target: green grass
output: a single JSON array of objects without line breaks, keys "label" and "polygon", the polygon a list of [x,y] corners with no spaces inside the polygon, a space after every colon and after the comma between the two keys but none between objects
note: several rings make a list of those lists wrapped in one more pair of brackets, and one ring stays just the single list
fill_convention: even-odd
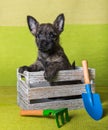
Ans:
[{"label": "green grass", "polygon": [[[96,85],[97,87],[108,86],[108,75],[107,71],[108,61],[108,51],[107,53],[108,45],[108,24],[104,25],[66,25],[63,33],[61,36],[61,44],[63,47],[71,63],[74,59],[76,61],[76,65],[81,66],[81,62],[83,59],[87,59],[89,63],[89,67],[95,68],[96,70]],[[0,86],[15,86],[16,84],[16,69],[20,66],[24,65],[28,65],[34,62],[36,58],[37,53],[37,49],[35,46],[34,39],[32,35],[30,33],[27,27],[0,27]]]}]

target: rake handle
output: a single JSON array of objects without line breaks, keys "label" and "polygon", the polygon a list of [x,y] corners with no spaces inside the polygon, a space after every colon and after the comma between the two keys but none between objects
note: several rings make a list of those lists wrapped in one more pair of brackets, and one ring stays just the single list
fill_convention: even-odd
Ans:
[{"label": "rake handle", "polygon": [[20,115],[25,116],[47,116],[54,115],[56,113],[61,113],[59,112],[64,110],[58,110],[60,111],[51,109],[46,109],[44,110],[22,110],[20,111]]},{"label": "rake handle", "polygon": [[90,84],[90,80],[88,68],[88,62],[85,60],[83,60],[82,63],[84,76],[84,80],[85,84]]},{"label": "rake handle", "polygon": [[21,116],[43,116],[43,110],[21,110],[20,113]]}]

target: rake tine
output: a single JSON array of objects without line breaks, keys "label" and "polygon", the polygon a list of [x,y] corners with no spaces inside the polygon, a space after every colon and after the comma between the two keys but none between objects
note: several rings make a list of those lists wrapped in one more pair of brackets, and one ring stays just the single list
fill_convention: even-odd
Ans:
[{"label": "rake tine", "polygon": [[55,114],[56,123],[59,129],[61,126],[59,120],[59,118],[58,114]]},{"label": "rake tine", "polygon": [[60,116],[61,116],[61,120],[62,124],[66,124],[65,123],[64,113],[62,112]]},{"label": "rake tine", "polygon": [[68,113],[68,109],[66,108],[62,108],[64,109],[59,109],[59,110],[55,112],[56,123],[59,129],[62,125],[63,125],[69,121],[70,121]]},{"label": "rake tine", "polygon": [[66,120],[66,122],[70,121],[68,111],[67,109],[65,112]]}]

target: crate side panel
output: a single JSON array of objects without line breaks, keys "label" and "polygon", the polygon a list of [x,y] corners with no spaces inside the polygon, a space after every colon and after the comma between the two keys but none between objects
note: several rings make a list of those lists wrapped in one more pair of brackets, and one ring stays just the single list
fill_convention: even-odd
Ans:
[{"label": "crate side panel", "polygon": [[30,101],[27,96],[22,94],[23,93],[18,92],[17,95],[17,97],[20,97],[17,99],[20,99],[24,102],[28,104],[29,102],[30,104]]},{"label": "crate side panel", "polygon": [[29,105],[30,104],[26,102],[22,99],[24,98],[21,98],[20,94],[17,98],[17,102],[18,106],[22,109],[26,109],[24,110],[30,109]]},{"label": "crate side panel", "polygon": [[[54,78],[53,82],[59,81],[63,81],[76,80],[83,80],[84,78],[83,74],[83,70],[80,66],[80,70],[79,68],[74,70],[65,70],[59,71],[55,78]],[[25,71],[25,74],[26,80],[30,80],[26,82],[30,82],[30,84],[38,82],[38,83],[41,82],[47,82],[44,78],[43,74],[44,76],[44,71],[34,72],[29,72]],[[90,79],[95,79],[95,70],[94,69],[90,69],[89,67]]]},{"label": "crate side panel", "polygon": [[70,109],[70,110],[75,109],[83,108],[83,104],[82,99],[74,99],[70,100],[66,100],[60,101],[55,101],[42,103],[30,104],[26,104],[26,106],[24,102],[20,102],[20,107],[23,109],[28,109],[32,110],[37,109],[37,110],[42,109],[55,109],[62,108],[66,108],[66,107]]},{"label": "crate side panel", "polygon": [[28,95],[29,89],[24,81],[19,80],[17,84],[17,92],[20,92],[26,94],[24,95]]},{"label": "crate side panel", "polygon": [[[58,101],[56,101],[50,102],[38,104],[35,104],[34,107],[38,109],[44,108],[47,109],[52,109],[65,108],[66,107],[70,109],[75,109],[82,108],[83,107],[82,100],[83,99],[74,99],[70,100]],[[31,106],[33,106],[32,104]]]},{"label": "crate side panel", "polygon": [[[29,100],[34,99],[40,99],[44,98],[57,97],[72,96],[81,95],[84,91],[85,93],[85,84],[78,84],[76,85],[71,85],[57,86],[49,87],[45,87],[31,88],[28,95]],[[92,86],[93,92],[94,90],[94,83]]]}]

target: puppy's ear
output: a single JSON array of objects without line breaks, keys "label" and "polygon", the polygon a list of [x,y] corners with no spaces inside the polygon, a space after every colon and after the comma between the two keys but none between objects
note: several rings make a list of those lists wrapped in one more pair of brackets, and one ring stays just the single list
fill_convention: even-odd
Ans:
[{"label": "puppy's ear", "polygon": [[28,26],[32,34],[35,35],[37,31],[37,29],[39,25],[38,21],[34,18],[31,16],[27,16],[27,20]]},{"label": "puppy's ear", "polygon": [[61,15],[57,16],[56,20],[54,21],[54,25],[55,27],[58,31],[60,33],[63,31],[64,27],[65,17],[64,19],[64,14],[59,14]]}]

